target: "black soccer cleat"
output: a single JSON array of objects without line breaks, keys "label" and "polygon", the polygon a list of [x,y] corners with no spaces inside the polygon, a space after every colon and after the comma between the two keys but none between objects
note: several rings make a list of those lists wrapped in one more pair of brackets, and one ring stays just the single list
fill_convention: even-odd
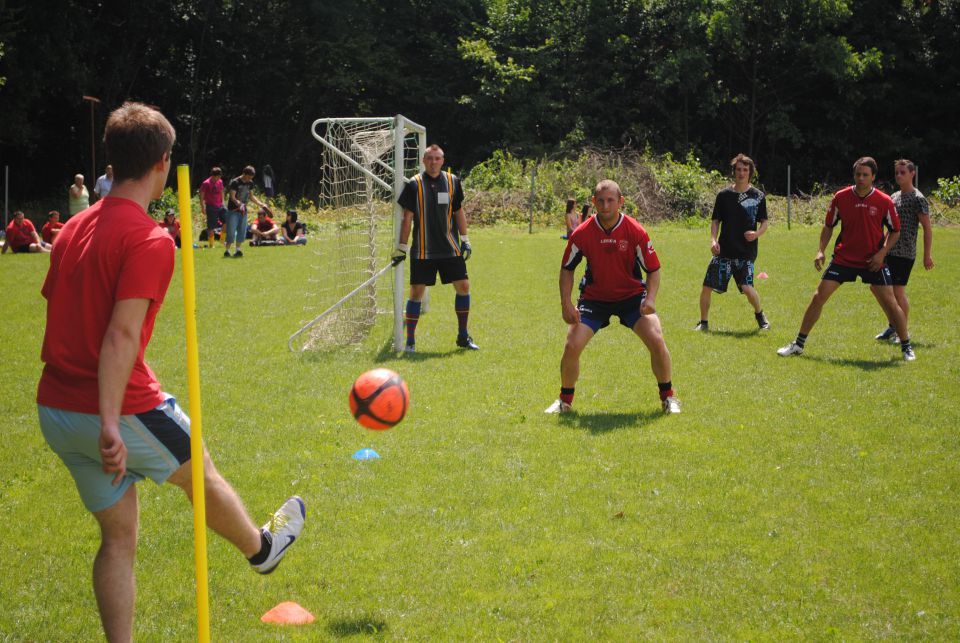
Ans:
[{"label": "black soccer cleat", "polygon": [[472,337],[468,335],[462,335],[457,338],[456,342],[456,346],[470,350],[479,350],[479,346],[475,343]]}]

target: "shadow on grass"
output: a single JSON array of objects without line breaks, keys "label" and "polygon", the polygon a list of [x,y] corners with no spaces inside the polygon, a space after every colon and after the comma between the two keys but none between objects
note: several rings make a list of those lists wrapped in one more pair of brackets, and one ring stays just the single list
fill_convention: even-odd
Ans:
[{"label": "shadow on grass", "polygon": [[398,361],[405,361],[416,362],[439,358],[445,358],[465,351],[460,348],[454,348],[444,351],[417,351],[412,353],[402,352],[398,353],[394,351],[392,341],[388,341],[382,345],[374,359],[374,363],[380,363]]},{"label": "shadow on grass", "polygon": [[867,371],[873,371],[881,369],[895,367],[904,362],[899,355],[895,358],[892,357],[881,360],[834,358],[811,356],[805,353],[804,357],[813,361],[841,366],[858,368]]},{"label": "shadow on grass", "polygon": [[761,332],[759,328],[755,328],[751,330],[711,330],[705,334],[731,337],[741,339],[758,336]]},{"label": "shadow on grass", "polygon": [[561,415],[557,418],[561,426],[587,430],[593,434],[600,434],[619,429],[639,428],[663,417],[663,413],[659,411],[648,411],[636,413],[586,413],[574,412]]},{"label": "shadow on grass", "polygon": [[345,638],[360,635],[376,635],[384,633],[388,630],[388,626],[385,620],[376,617],[368,616],[356,618],[349,618],[337,619],[329,622],[326,629],[333,636],[339,638]]}]

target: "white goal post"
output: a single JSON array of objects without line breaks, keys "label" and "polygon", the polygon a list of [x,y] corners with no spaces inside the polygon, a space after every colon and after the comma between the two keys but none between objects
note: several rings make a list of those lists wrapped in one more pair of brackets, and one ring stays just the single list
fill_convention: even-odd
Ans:
[{"label": "white goal post", "polygon": [[[426,128],[400,115],[392,117],[351,118],[320,118],[313,122],[310,133],[322,144],[323,160],[318,212],[320,220],[308,236],[316,261],[309,280],[317,286],[307,294],[308,306],[321,311],[288,339],[289,350],[297,352],[321,347],[356,343],[366,337],[379,314],[393,308],[393,348],[398,351],[403,349],[404,263],[393,265],[390,260],[402,220],[402,208],[396,202],[407,180],[421,170],[426,144]],[[377,282],[393,266],[392,304],[378,308],[378,301],[384,299]]]}]

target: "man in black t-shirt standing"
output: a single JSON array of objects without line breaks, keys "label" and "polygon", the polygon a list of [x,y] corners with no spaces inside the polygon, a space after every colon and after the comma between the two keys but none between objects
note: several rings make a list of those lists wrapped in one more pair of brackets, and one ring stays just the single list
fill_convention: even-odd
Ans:
[{"label": "man in black t-shirt standing", "polygon": [[734,179],[734,185],[724,189],[717,196],[712,216],[711,231],[711,251],[713,256],[707,270],[700,297],[700,320],[694,329],[698,331],[708,331],[708,317],[712,292],[724,293],[732,276],[741,294],[745,295],[754,309],[756,321],[761,330],[769,329],[770,325],[762,309],[759,296],[753,285],[754,269],[758,246],[757,239],[766,231],[768,224],[765,196],[763,192],[751,185],[750,181],[755,171],[755,162],[744,154],[738,154],[731,162]]},{"label": "man in black t-shirt standing", "polygon": [[254,184],[255,168],[251,166],[246,166],[240,175],[230,181],[228,189],[228,207],[226,225],[224,258],[230,258],[229,245],[235,242],[235,249],[234,258],[241,258],[243,254],[241,248],[247,232],[247,205],[250,200],[262,208],[267,205],[253,194]]},{"label": "man in black t-shirt standing", "polygon": [[[415,352],[415,333],[426,288],[435,284],[438,271],[443,284],[452,283],[456,291],[455,308],[458,320],[457,346],[471,350],[479,349],[467,331],[467,323],[470,307],[470,288],[465,261],[470,257],[471,249],[467,235],[467,224],[462,206],[463,192],[460,179],[450,171],[442,172],[444,153],[438,145],[431,145],[426,150],[423,160],[425,170],[412,178],[405,186],[398,201],[403,210],[403,218],[397,248],[394,254],[395,260],[403,260],[410,252],[410,294],[405,313],[406,341],[405,352]],[[407,245],[412,228],[413,242]]]}]

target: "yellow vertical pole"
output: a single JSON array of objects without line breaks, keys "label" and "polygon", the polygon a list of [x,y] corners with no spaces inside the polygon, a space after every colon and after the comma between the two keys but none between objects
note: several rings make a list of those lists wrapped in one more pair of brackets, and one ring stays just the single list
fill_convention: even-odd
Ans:
[{"label": "yellow vertical pole", "polygon": [[196,314],[196,297],[193,240],[193,222],[190,201],[190,187],[189,166],[180,164],[177,169],[178,187],[178,198],[181,226],[181,255],[183,275],[183,288],[187,350],[187,366],[189,401],[189,415],[191,419],[191,460],[194,520],[195,566],[197,602],[198,641],[205,643],[210,641],[205,504],[203,461],[202,422]]}]

